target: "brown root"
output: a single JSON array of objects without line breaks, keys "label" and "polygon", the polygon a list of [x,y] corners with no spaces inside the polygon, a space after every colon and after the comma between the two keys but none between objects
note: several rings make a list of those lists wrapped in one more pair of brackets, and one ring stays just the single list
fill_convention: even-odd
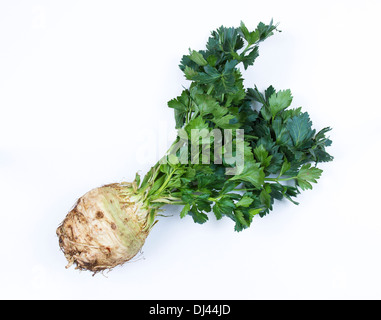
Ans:
[{"label": "brown root", "polygon": [[78,200],[74,207],[67,215],[65,219],[57,229],[57,235],[59,239],[59,244],[68,262],[67,268],[75,264],[77,269],[91,271],[95,273],[105,270],[109,270],[130,260],[140,251],[150,230],[147,226],[148,211],[139,200],[135,188],[131,188],[131,185],[113,184],[91,190]]}]

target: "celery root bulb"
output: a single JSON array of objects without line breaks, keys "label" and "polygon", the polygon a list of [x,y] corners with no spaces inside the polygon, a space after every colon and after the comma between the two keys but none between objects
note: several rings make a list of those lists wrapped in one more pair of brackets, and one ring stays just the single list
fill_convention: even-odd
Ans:
[{"label": "celery root bulb", "polygon": [[130,260],[140,251],[153,224],[149,223],[150,209],[145,206],[141,195],[137,193],[134,183],[125,183],[107,185],[90,191],[80,198],[56,231],[59,238],[59,244],[68,262],[68,267],[75,264],[78,269],[96,272],[113,268]]}]

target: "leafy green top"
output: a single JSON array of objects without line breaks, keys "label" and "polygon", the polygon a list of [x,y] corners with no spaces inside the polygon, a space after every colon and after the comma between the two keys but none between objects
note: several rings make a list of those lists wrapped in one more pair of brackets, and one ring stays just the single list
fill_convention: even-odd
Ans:
[{"label": "leafy green top", "polygon": [[[235,175],[227,175],[225,169],[234,165],[224,159],[218,164],[213,160],[217,156],[213,147],[209,147],[212,160],[208,165],[194,163],[190,160],[183,164],[175,160],[164,163],[159,162],[153,167],[140,184],[140,177],[136,176],[140,191],[144,195],[152,208],[157,208],[165,204],[184,204],[180,217],[191,215],[196,223],[203,223],[207,221],[209,212],[213,212],[217,219],[227,216],[234,221],[236,232],[249,227],[255,215],[264,216],[272,210],[275,199],[280,200],[285,198],[297,204],[294,199],[301,190],[312,189],[311,183],[316,183],[322,172],[316,165],[320,162],[327,162],[334,159],[324,149],[332,144],[325,134],[331,129],[326,127],[317,133],[313,128],[308,113],[302,112],[301,108],[290,109],[293,97],[290,90],[277,91],[271,86],[262,93],[256,87],[245,89],[239,65],[243,65],[245,70],[254,63],[258,55],[258,44],[272,35],[277,28],[272,21],[267,25],[260,23],[254,31],[250,32],[243,23],[237,28],[228,28],[222,27],[212,32],[206,46],[206,50],[190,50],[188,55],[184,55],[181,61],[180,68],[191,83],[189,89],[184,89],[180,96],[168,102],[168,106],[174,110],[177,129],[182,129],[190,135],[192,129],[232,129],[233,144],[237,137],[234,129],[244,129],[244,166],[242,171]],[[225,155],[228,151],[222,147],[221,152]],[[153,213],[150,221],[153,223],[155,218]],[[289,180],[295,183],[282,183]],[[179,136],[174,145],[180,141]],[[184,151],[190,155],[190,150]]]}]

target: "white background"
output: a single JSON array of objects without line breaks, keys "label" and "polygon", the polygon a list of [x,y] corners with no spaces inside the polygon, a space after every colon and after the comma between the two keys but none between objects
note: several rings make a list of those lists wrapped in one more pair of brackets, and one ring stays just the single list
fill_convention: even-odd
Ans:
[{"label": "white background", "polygon": [[[197,1],[41,1],[0,0],[0,299],[19,299],[381,299],[381,216],[379,207],[380,161],[380,58],[379,15],[381,11],[380,1]],[[212,215],[205,225],[195,225],[191,218],[179,219],[179,208],[167,208],[165,214],[173,216],[160,218],[136,260],[103,275],[64,269],[66,261],[58,246],[55,230],[77,198],[92,188],[108,183],[134,179],[136,170],[144,174],[166,149],[174,123],[173,111],[165,104],[189,85],[178,68],[179,60],[189,49],[203,49],[210,32],[221,25],[237,27],[242,19],[250,29],[260,21],[268,23],[271,18],[280,23],[279,32],[262,44],[255,66],[244,73],[246,87],[256,85],[262,90],[271,84],[278,89],[291,89],[294,96],[293,105],[309,112],[316,130],[331,125],[333,145],[328,151],[336,157],[334,162],[322,165],[323,176],[314,189],[299,196],[299,207],[287,202],[277,202],[274,211],[263,219],[256,217],[251,228],[240,233],[233,232],[233,222],[228,219],[217,221]]]}]

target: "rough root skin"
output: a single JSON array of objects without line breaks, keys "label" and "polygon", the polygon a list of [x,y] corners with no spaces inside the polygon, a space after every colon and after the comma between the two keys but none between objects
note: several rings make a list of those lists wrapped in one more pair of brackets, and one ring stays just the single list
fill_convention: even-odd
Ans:
[{"label": "rough root skin", "polygon": [[108,185],[91,190],[79,199],[72,210],[68,213],[65,219],[57,229],[60,247],[68,261],[67,268],[75,263],[77,269],[97,272],[113,268],[117,265],[121,265],[133,258],[141,249],[152,227],[146,224],[150,212],[136,193],[136,188],[134,184],[125,183]]}]

